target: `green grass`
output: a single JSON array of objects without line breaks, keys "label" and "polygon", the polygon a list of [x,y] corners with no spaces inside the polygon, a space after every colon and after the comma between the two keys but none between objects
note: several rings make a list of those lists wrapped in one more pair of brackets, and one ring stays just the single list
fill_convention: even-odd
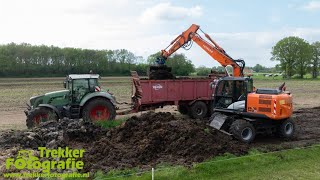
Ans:
[{"label": "green grass", "polygon": [[[279,75],[276,77],[266,77],[263,75],[268,74],[272,74],[274,75],[279,73],[252,73],[252,77],[253,79],[268,80],[287,80],[285,79],[280,75]],[[320,76],[316,79],[312,79],[312,75],[311,74],[307,74],[302,77],[305,79],[301,79],[299,75],[295,75],[291,77],[291,79],[306,80],[320,80]]]},{"label": "green grass", "polygon": [[[187,168],[182,166],[177,166],[161,168],[155,168],[155,179],[191,179],[189,180],[198,179],[320,179],[320,146],[315,146],[305,149],[294,149],[266,154],[261,153],[261,152],[254,150],[246,156],[238,157],[228,154],[224,156],[215,158],[211,160],[202,163],[196,164],[191,168]],[[126,170],[124,171],[113,171],[109,174],[105,175],[100,172],[96,174],[95,179],[99,179],[110,178],[116,176],[121,176],[113,179],[132,179],[147,180],[151,179],[151,170],[139,175],[129,175],[138,171],[134,170]]]},{"label": "green grass", "polygon": [[264,74],[274,74],[272,73],[252,73],[252,76],[250,76],[254,79],[258,79],[261,80],[259,79],[263,80],[261,79],[266,80],[279,80],[283,79],[282,76],[272,77],[265,77]]},{"label": "green grass", "polygon": [[103,128],[107,129],[119,126],[120,125],[128,119],[118,119],[116,120],[100,121],[99,121],[95,123]]}]

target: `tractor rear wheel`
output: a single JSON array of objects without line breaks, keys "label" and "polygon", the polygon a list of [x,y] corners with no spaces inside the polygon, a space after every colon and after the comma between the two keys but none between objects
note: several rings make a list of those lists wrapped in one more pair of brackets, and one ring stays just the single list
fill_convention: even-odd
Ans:
[{"label": "tractor rear wheel", "polygon": [[190,116],[195,119],[200,119],[206,117],[208,109],[206,104],[205,103],[201,101],[199,101],[195,102],[192,106],[191,104],[190,111]]},{"label": "tractor rear wheel", "polygon": [[52,121],[50,120],[58,121],[58,117],[56,113],[51,110],[51,109],[43,107],[38,107],[30,111],[29,115],[27,117],[26,124],[29,129],[38,126],[41,122]]},{"label": "tractor rear wheel", "polygon": [[114,106],[109,100],[102,98],[97,98],[88,102],[88,104],[86,104],[83,110],[83,119],[86,121],[92,121],[90,122],[98,121],[102,121],[111,120],[115,119],[116,113],[115,107]]},{"label": "tractor rear wheel", "polygon": [[242,142],[246,143],[250,143],[254,140],[256,133],[255,129],[252,124],[244,120],[236,120],[231,124],[229,132],[237,139]]},{"label": "tractor rear wheel", "polygon": [[295,130],[295,126],[294,122],[290,119],[286,119],[288,120],[284,120],[280,125],[278,129],[278,133],[280,137],[287,138],[292,138],[294,134]]}]

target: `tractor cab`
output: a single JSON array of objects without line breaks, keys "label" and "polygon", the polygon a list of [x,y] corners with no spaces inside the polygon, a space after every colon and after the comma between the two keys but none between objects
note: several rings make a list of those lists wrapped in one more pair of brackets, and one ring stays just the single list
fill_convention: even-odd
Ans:
[{"label": "tractor cab", "polygon": [[213,104],[215,108],[221,109],[225,109],[225,108],[229,109],[240,110],[245,110],[245,103],[247,96],[248,93],[253,92],[253,81],[251,78],[237,77],[224,77],[219,80],[215,86],[214,100]]},{"label": "tractor cab", "polygon": [[71,74],[67,76],[65,81],[64,82],[64,88],[68,89],[70,93],[71,101],[74,103],[79,103],[86,94],[100,91],[101,90],[100,87],[98,80],[101,77],[97,74]]}]

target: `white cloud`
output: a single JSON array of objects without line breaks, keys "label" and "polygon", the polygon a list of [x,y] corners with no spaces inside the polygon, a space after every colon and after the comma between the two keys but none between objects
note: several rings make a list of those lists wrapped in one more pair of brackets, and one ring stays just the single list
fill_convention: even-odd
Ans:
[{"label": "white cloud", "polygon": [[104,49],[118,47],[120,45],[108,44],[109,39],[124,38],[130,38],[140,33],[137,18],[139,14],[138,12],[135,18],[130,16],[139,8],[131,9],[134,4],[130,4],[128,0],[120,0],[115,2],[100,0],[70,0],[66,1],[62,0],[46,1],[39,0],[21,1],[14,0],[3,2],[0,7],[0,20],[1,24],[0,33],[1,35],[0,40],[0,44],[14,42],[18,43],[25,42],[33,44],[43,44],[61,46],[63,47],[68,46],[86,48],[99,48],[96,45],[92,47],[87,45],[100,40],[100,38],[104,38],[104,44],[100,45],[99,49]]},{"label": "white cloud", "polygon": [[[169,3],[163,3],[153,6],[151,1],[136,1],[122,0],[117,2],[102,0],[59,0],[49,1],[37,0],[23,1],[11,0],[1,4],[0,9],[0,20],[1,24],[0,33],[0,44],[8,43],[12,42],[19,43],[25,42],[38,45],[40,44],[53,45],[63,47],[75,47],[93,49],[118,49],[122,48],[130,50],[140,56],[146,57],[166,47],[176,36],[189,27],[194,19],[202,16],[203,10],[200,6],[186,7],[174,6]],[[298,36],[305,39],[311,43],[320,39],[320,28],[283,28],[272,31],[256,32],[237,32],[236,29],[230,30],[226,33],[219,32],[211,33],[212,38],[226,50],[231,57],[236,58],[244,58],[249,66],[253,66],[257,63],[268,66],[272,66],[276,63],[270,61],[271,53],[271,48],[276,42],[285,37],[291,35]],[[191,59],[196,66],[205,65],[211,67],[219,64],[214,60],[195,44],[189,51],[181,49],[177,52],[186,54],[189,59]],[[204,23],[208,24],[212,18],[200,19]],[[159,24],[153,24],[149,22],[159,23],[159,21],[163,22]],[[176,22],[177,19],[184,19],[180,22]],[[144,18],[144,23],[139,23]],[[147,9],[144,7],[151,7]]]},{"label": "white cloud", "polygon": [[189,8],[177,6],[175,6],[170,3],[161,3],[149,8],[148,8],[144,11],[140,17],[140,22],[147,24],[148,23],[156,23],[164,21],[169,21],[184,20],[188,18],[194,18],[202,16],[203,12],[202,13],[202,9],[200,6],[196,6]]},{"label": "white cloud", "polygon": [[303,5],[303,9],[310,11],[313,11],[320,10],[320,1],[310,1],[309,3],[304,6]]}]

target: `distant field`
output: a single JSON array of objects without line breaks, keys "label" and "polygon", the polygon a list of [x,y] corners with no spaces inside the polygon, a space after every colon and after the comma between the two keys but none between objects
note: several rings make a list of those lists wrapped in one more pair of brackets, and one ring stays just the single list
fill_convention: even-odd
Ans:
[{"label": "distant field", "polygon": [[[0,111],[10,111],[19,109],[23,108],[30,97],[37,95],[43,94],[47,92],[63,89],[63,82],[64,78],[0,78]],[[289,80],[284,80],[281,78],[274,79],[270,78],[265,78],[263,79],[253,76],[254,80],[254,83],[257,88],[265,87],[266,88],[275,88],[279,86],[282,82],[286,82],[287,89],[293,93],[294,97],[294,102],[297,108],[308,106],[315,106],[320,105],[319,97],[320,81],[314,80],[301,80],[297,79]],[[103,77],[100,81],[100,83],[104,89],[108,89],[116,96],[119,101],[130,101],[131,91],[131,81],[130,77]]]},{"label": "distant field", "polygon": [[[30,97],[43,94],[47,92],[59,90],[63,89],[63,80],[66,78],[0,78],[0,111],[10,111],[19,109],[23,108],[28,101]],[[129,77],[110,77],[106,78],[103,78],[99,81],[103,88],[108,89],[120,100],[129,99],[131,94],[131,86]]]},{"label": "distant field", "polygon": [[[59,77],[55,78],[0,78],[0,129],[15,128],[25,128],[25,116],[23,112],[26,108],[25,104],[29,99],[30,97],[43,94],[47,92],[59,90],[63,89],[63,77]],[[309,107],[320,106],[320,97],[319,93],[320,85],[320,81],[316,80],[300,80],[296,79],[288,80],[284,80],[280,78],[275,79],[271,78],[264,78],[253,76],[255,80],[254,84],[258,88],[264,87],[267,88],[275,88],[285,81],[287,85],[287,90],[291,91],[294,97],[294,108],[297,109],[303,107]],[[111,93],[113,93],[119,102],[130,102],[131,92],[131,81],[130,77],[102,77],[100,83],[104,89],[109,89]]]},{"label": "distant field", "polygon": [[[283,78],[283,76],[278,73],[252,73],[252,77],[254,77],[256,79],[267,79],[282,80]],[[312,79],[312,75],[311,74],[307,74],[303,76],[305,80],[310,80]],[[294,79],[299,79],[299,76],[297,75],[295,75],[291,78]],[[316,78],[319,80],[320,80],[320,77]],[[272,75],[273,76],[268,76],[268,75]]]}]

